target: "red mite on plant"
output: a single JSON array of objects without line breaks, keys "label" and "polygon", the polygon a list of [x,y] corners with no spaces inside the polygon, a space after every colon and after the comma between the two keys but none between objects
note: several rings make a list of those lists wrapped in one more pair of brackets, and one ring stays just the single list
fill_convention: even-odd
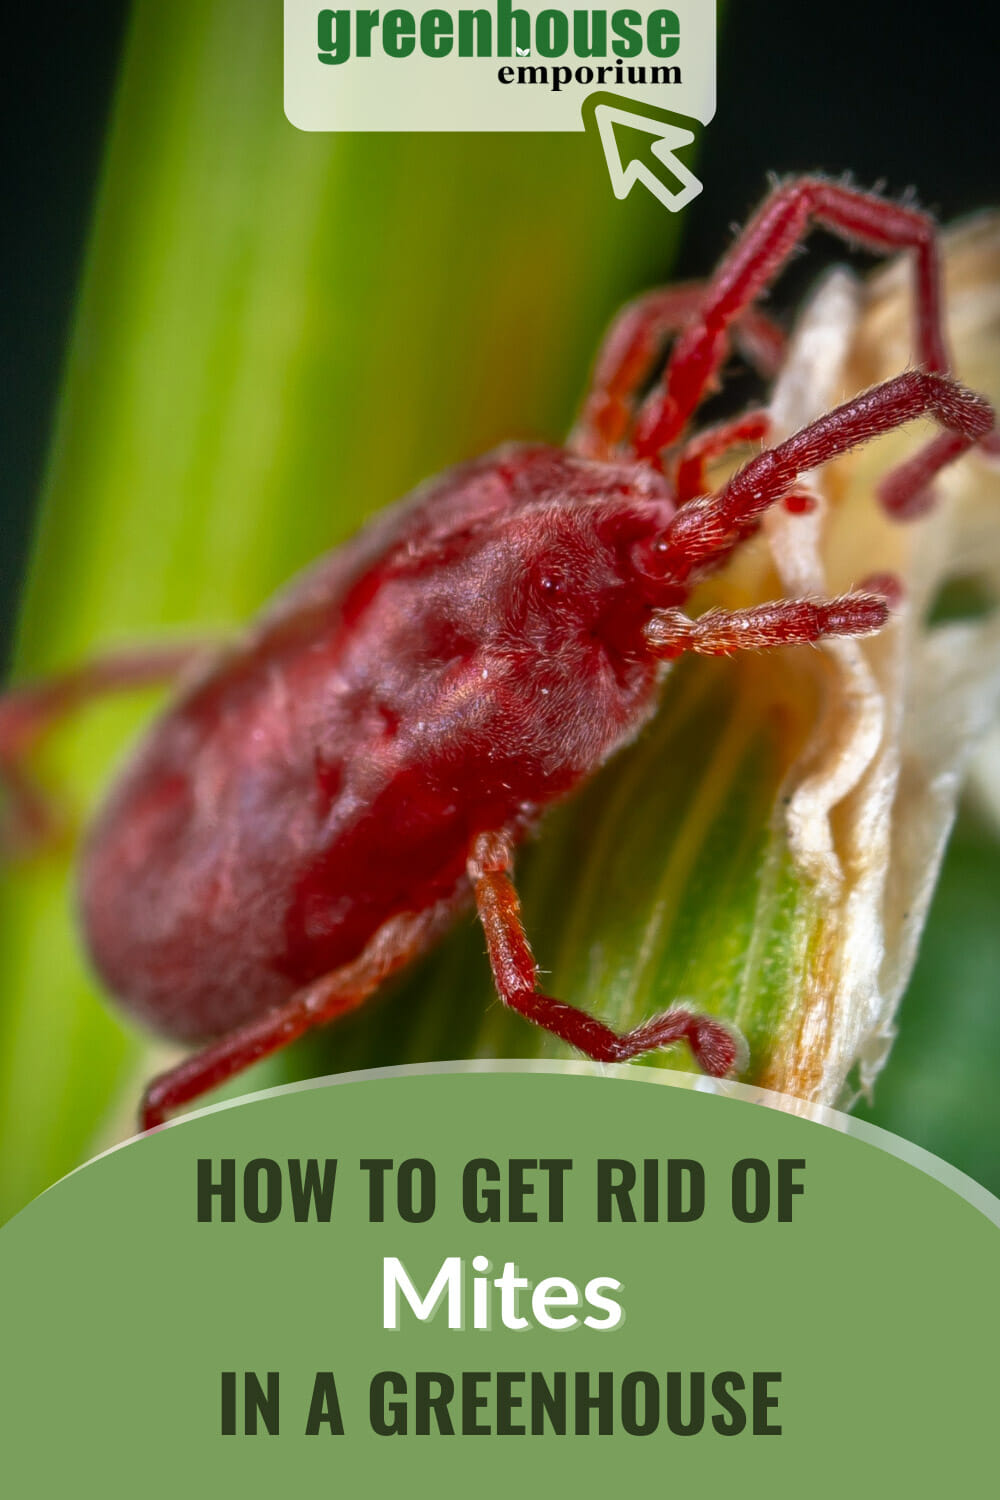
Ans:
[{"label": "red mite on plant", "polygon": [[[663,665],[686,652],[724,654],[875,632],[886,622],[891,585],[827,600],[788,600],[691,619],[681,611],[694,586],[724,563],[777,501],[801,509],[800,475],[915,417],[935,416],[943,433],[884,481],[881,503],[901,517],[918,509],[933,475],[992,430],[993,409],[949,377],[934,226],[924,214],[820,179],[796,179],[772,191],[708,283],[647,294],[619,314],[600,353],[581,418],[566,448],[512,444],[425,485],[291,585],[238,645],[206,661],[141,746],[87,837],[79,881],[84,930],[97,971],[123,1004],[158,1030],[182,1040],[218,1039],[149,1085],[141,1114],[144,1128],[306,1031],[357,1006],[388,976],[430,945],[468,902],[477,906],[500,999],[594,1060],[623,1060],[683,1039],[706,1072],[723,1076],[738,1062],[740,1042],[721,1021],[677,1007],[622,1035],[575,1007],[540,994],[511,876],[513,850],[550,804],[571,792],[638,731],[654,709]],[[781,363],[781,335],[754,307],[813,220],[876,252],[914,252],[919,366],[860,395],[748,462],[716,493],[705,494],[704,465],[736,444],[767,437],[767,414],[758,411],[687,438],[689,423],[736,340],[767,375]],[[55,717],[93,693],[177,673],[192,655],[175,651],[106,660],[53,683],[17,690],[0,703],[0,757],[21,829],[39,828],[45,812],[18,765],[29,742]],[[678,335],[659,381],[639,400],[665,339]]]}]

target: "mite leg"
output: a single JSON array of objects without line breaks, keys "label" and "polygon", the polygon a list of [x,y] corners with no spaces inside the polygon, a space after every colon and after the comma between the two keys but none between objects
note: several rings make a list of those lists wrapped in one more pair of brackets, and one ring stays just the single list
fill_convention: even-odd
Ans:
[{"label": "mite leg", "polygon": [[697,320],[688,325],[672,352],[661,382],[647,399],[636,425],[632,444],[637,455],[652,460],[678,437],[718,371],[727,350],[726,330],[733,320],[767,289],[813,222],[877,254],[909,249],[915,252],[915,279],[917,354],[927,372],[945,373],[950,365],[944,330],[938,257],[934,221],[926,214],[835,183],[807,177],[778,186],[758,209],[710,282]]},{"label": "mite leg", "polygon": [[417,916],[405,915],[387,921],[356,960],[294,993],[286,1002],[228,1034],[151,1081],[145,1093],[140,1112],[141,1129],[145,1131],[163,1123],[170,1112],[213,1089],[265,1057],[284,1047],[312,1028],[346,1014],[363,1003],[383,981],[423,950],[437,929],[440,915],[436,907]]},{"label": "mite leg", "polygon": [[[890,610],[886,599],[873,593],[859,591],[828,600],[785,600],[734,611],[715,609],[693,620],[675,608],[656,612],[643,631],[652,653],[658,659],[671,660],[689,652],[702,655],[727,656],[741,650],[759,650],[782,646],[812,643],[829,636],[850,636],[874,633],[885,625]],[[891,589],[893,580],[887,580],[887,589]]]},{"label": "mite leg", "polygon": [[678,1007],[666,1012],[622,1035],[582,1010],[546,996],[536,991],[536,965],[521,922],[519,901],[509,873],[512,863],[511,845],[500,835],[484,834],[474,839],[468,865],[497,990],[502,1001],[529,1021],[559,1037],[594,1061],[624,1061],[684,1039],[704,1072],[723,1077],[740,1062],[743,1052],[742,1040],[719,1020]]},{"label": "mite leg", "polygon": [[934,502],[930,482],[942,468],[966,451],[969,445],[962,432],[946,431],[888,474],[877,489],[878,497],[887,513],[901,520],[912,519],[926,512]]},{"label": "mite leg", "polygon": [[704,430],[683,446],[677,463],[674,478],[675,499],[680,505],[704,493],[706,489],[705,469],[707,464],[738,444],[754,441],[766,437],[770,424],[769,414],[763,410],[755,410],[733,420]]},{"label": "mite leg", "polygon": [[24,854],[44,842],[54,831],[58,820],[47,800],[24,773],[24,760],[39,739],[60,720],[95,698],[173,680],[212,649],[206,643],[118,653],[99,658],[72,671],[46,680],[17,687],[0,695],[0,791],[6,794],[7,806],[5,821],[0,827],[0,853]]},{"label": "mite leg", "polygon": [[[633,415],[633,399],[648,378],[665,340],[698,316],[706,294],[706,283],[692,283],[650,292],[629,303],[614,320],[599,351],[582,411],[568,446],[591,458],[606,458],[626,439]],[[745,357],[767,378],[777,373],[784,355],[785,337],[777,325],[754,308],[748,306],[737,318],[733,333]]]},{"label": "mite leg", "polygon": [[[925,452],[935,455],[934,467],[926,456],[915,473],[922,488],[939,468],[958,457],[993,428],[994,414],[988,402],[945,377],[911,370],[851,400],[750,461],[717,494],[693,501],[681,509],[653,545],[656,570],[671,582],[681,582],[704,567],[720,563],[740,540],[753,532],[763,512],[787,493],[800,475],[914,418],[931,414],[947,431],[948,442],[932,443]],[[904,504],[906,478],[913,479],[915,471],[908,465],[885,481],[898,511]]]}]

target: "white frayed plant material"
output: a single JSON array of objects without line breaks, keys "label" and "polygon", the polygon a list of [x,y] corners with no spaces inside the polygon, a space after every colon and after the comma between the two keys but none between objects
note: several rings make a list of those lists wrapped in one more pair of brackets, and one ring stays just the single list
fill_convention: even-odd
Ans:
[{"label": "white frayed plant material", "polygon": [[[773,562],[787,596],[843,593],[876,571],[898,573],[906,596],[887,629],[870,640],[830,640],[814,658],[822,705],[819,722],[787,785],[786,834],[794,861],[816,893],[818,930],[795,1013],[768,1066],[768,1085],[822,1103],[843,1102],[851,1078],[867,1090],[890,1050],[896,1009],[910,974],[967,764],[1000,709],[1000,610],[979,621],[934,627],[925,623],[929,607],[948,580],[973,574],[994,598],[1000,598],[1000,465],[976,452],[950,468],[936,481],[937,506],[921,520],[902,524],[885,518],[874,496],[878,480],[929,437],[933,424],[919,423],[885,437],[809,477],[820,503],[806,518],[775,508],[765,528]],[[910,263],[900,260],[863,285],[842,271],[828,279],[802,318],[773,396],[774,442],[855,393],[912,365],[913,297]],[[944,236],[947,321],[957,372],[965,384],[1000,400],[1000,216],[990,215],[960,226]],[[985,795],[1000,808],[1000,786],[986,784]]]}]

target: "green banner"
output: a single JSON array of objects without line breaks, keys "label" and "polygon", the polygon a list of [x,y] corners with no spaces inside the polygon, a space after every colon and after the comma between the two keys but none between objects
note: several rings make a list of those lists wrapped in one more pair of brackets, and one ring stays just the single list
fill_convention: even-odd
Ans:
[{"label": "green banner", "polygon": [[5,1481],[12,1495],[316,1494],[359,1484],[383,1494],[509,1496],[512,1485],[598,1497],[625,1483],[775,1497],[894,1493],[929,1495],[991,1467],[999,1204],[958,1173],[900,1141],[837,1116],[840,1130],[749,1100],[749,1090],[651,1074],[508,1064],[479,1071],[431,1068],[302,1085],[205,1112],[118,1149],[58,1183],[0,1231],[3,1345],[0,1380]]}]

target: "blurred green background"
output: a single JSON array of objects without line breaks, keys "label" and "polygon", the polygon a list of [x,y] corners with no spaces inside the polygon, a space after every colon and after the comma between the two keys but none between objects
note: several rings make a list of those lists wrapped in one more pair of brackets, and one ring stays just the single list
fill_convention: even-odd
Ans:
[{"label": "blurred green background", "polygon": [[[44,91],[18,95],[16,170],[8,185],[22,225],[4,251],[12,363],[23,349],[28,390],[5,411],[12,461],[5,486],[5,607],[19,618],[14,671],[32,674],[68,665],[106,645],[223,629],[245,619],[288,575],[423,477],[508,436],[558,438],[568,427],[599,332],[616,306],[639,286],[706,272],[761,191],[768,170],[852,168],[864,184],[886,175],[894,192],[912,182],[948,216],[996,198],[995,149],[976,82],[986,38],[940,38],[943,77],[957,69],[964,86],[947,129],[914,109],[919,7],[875,6],[863,50],[832,74],[817,68],[818,26],[791,3],[726,17],[721,47],[719,116],[704,138],[704,196],[677,222],[637,195],[618,205],[589,138],[302,136],[281,115],[280,3],[138,1],[126,11],[107,6],[83,45],[95,97],[86,106],[91,136],[65,141],[73,126]],[[108,1101],[133,1081],[142,1043],[97,1001],[68,913],[64,853],[13,871],[3,883],[0,917],[0,1219],[128,1122],[108,1119]],[[997,1093],[1000,851],[980,819],[967,813],[953,842],[893,1056],[868,1117],[928,1147],[1000,1192]],[[408,1003],[409,991],[338,1032],[305,1045],[256,1081],[411,1055],[464,1055],[483,1015],[477,993],[466,1006],[468,1033]],[[150,706],[149,701],[103,705],[46,750],[44,773],[77,810],[87,807]],[[25,556],[44,411],[51,431],[29,567]],[[783,286],[788,307],[814,276],[823,251],[793,267]],[[475,935],[461,933],[437,973],[460,972]],[[58,25],[29,36],[44,70]],[[57,236],[87,244],[80,278]],[[73,300],[67,339],[57,324],[60,289]],[[520,1037],[492,1020],[492,1037],[518,1054]],[[105,144],[99,121],[116,77]],[[57,401],[53,372],[67,342]],[[32,296],[49,311],[31,319]]]}]

